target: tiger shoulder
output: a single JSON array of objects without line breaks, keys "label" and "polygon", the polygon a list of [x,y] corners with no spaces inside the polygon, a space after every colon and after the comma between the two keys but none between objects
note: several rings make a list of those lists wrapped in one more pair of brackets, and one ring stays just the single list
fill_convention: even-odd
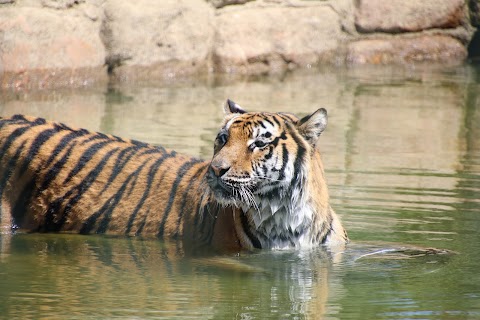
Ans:
[{"label": "tiger shoulder", "polygon": [[87,234],[92,233],[180,239],[186,244],[205,245],[221,249],[236,250],[260,248],[298,248],[347,243],[348,238],[338,216],[331,207],[323,167],[317,142],[327,123],[327,111],[322,108],[303,118],[287,113],[248,112],[228,99],[225,105],[225,117],[214,143],[214,154],[210,161],[201,160],[158,146],[83,129],[75,129],[63,124],[20,115],[0,119],[0,222],[3,228],[32,232],[66,232]]}]

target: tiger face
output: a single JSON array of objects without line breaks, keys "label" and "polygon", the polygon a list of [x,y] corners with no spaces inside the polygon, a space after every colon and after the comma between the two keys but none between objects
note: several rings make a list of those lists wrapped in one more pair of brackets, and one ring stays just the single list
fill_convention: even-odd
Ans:
[{"label": "tiger face", "polygon": [[216,138],[214,146],[214,154],[208,170],[207,181],[217,201],[225,205],[232,204],[245,209],[256,206],[258,198],[283,198],[305,178],[304,174],[309,160],[318,138],[325,128],[327,123],[327,117],[325,109],[320,109],[301,120],[294,115],[284,113],[248,112],[244,111],[240,106],[229,100],[225,106],[226,115],[224,123]]}]

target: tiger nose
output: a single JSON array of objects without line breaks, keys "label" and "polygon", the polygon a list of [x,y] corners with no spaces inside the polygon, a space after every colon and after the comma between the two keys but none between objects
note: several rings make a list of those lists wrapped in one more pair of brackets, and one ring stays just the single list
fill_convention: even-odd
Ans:
[{"label": "tiger nose", "polygon": [[228,164],[224,163],[211,163],[211,165],[210,167],[216,177],[220,178],[221,177],[230,169],[230,166]]}]

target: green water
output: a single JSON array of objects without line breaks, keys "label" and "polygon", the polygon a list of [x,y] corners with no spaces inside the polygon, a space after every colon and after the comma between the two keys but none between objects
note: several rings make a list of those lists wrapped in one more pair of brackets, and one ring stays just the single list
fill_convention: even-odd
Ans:
[{"label": "green water", "polygon": [[[324,106],[329,112],[329,126],[320,141],[333,206],[340,215],[353,241],[342,254],[323,249],[292,251],[263,251],[233,255],[220,255],[211,253],[186,254],[178,243],[132,238],[44,234],[10,234],[9,230],[2,230],[0,236],[0,318],[5,319],[409,319],[480,319],[480,68],[468,65],[455,67],[325,69],[320,72],[246,81],[227,79],[159,86],[154,84],[118,85],[92,90],[0,93],[0,116],[23,113],[65,122],[72,125],[163,145],[188,154],[209,158],[212,153],[212,142],[222,117],[221,104],[228,97],[250,110],[284,111],[305,114]],[[414,256],[393,254],[389,249],[435,247],[456,251],[453,255]]]}]

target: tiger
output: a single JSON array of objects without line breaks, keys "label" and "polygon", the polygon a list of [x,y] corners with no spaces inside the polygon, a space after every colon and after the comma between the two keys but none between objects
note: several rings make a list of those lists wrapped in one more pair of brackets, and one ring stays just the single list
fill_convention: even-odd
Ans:
[{"label": "tiger", "polygon": [[302,118],[290,113],[249,112],[229,98],[224,105],[225,116],[214,142],[212,158],[208,161],[185,155],[163,147],[113,135],[72,128],[62,123],[21,115],[0,119],[0,220],[3,227],[15,232],[55,232],[89,234],[101,234],[152,237],[182,241],[185,245],[206,246],[224,250],[241,250],[303,248],[344,244],[350,240],[339,218],[330,205],[329,194],[320,153],[317,143],[327,124],[327,112],[323,107]]}]

